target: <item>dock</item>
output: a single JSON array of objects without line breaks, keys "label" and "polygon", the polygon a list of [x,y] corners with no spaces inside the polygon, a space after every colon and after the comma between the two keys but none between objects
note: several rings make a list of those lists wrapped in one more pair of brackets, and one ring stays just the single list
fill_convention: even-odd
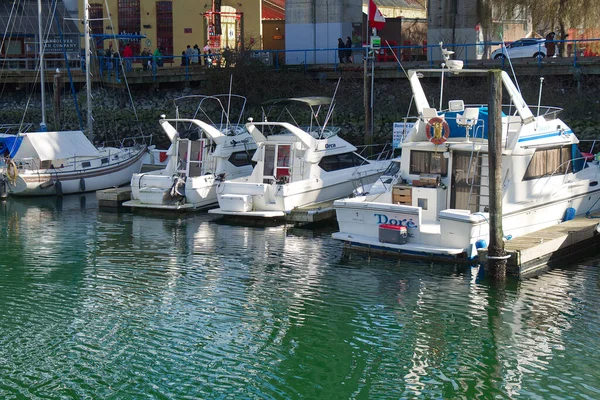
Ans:
[{"label": "dock", "polygon": [[[600,241],[600,216],[585,217],[581,216],[569,221],[518,237],[511,240],[505,241],[505,251],[510,257],[507,261],[507,273],[524,277],[536,274],[547,268],[548,264],[560,260],[564,261],[565,257],[571,256],[575,253],[588,249],[594,249]],[[488,249],[479,249],[479,259],[485,263]]]},{"label": "dock", "polygon": [[117,209],[121,208],[123,203],[131,199],[131,189],[128,185],[123,187],[119,187],[100,190],[96,191],[96,195],[98,203],[99,208],[112,209]]},{"label": "dock", "polygon": [[266,225],[268,226],[286,224],[293,224],[297,226],[315,224],[334,219],[336,214],[333,208],[333,201],[325,201],[327,202],[318,203],[303,207],[296,208],[288,212],[278,211],[250,211],[241,213],[225,211],[219,209],[209,210],[209,213],[218,215],[225,220],[246,225]]}]

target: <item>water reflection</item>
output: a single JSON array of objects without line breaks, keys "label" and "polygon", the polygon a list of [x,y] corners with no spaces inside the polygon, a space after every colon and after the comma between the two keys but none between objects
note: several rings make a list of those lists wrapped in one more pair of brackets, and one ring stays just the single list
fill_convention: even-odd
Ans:
[{"label": "water reflection", "polygon": [[[30,388],[25,398],[87,397],[256,398],[406,398],[541,397],[598,396],[600,363],[594,355],[600,342],[598,262],[554,269],[539,277],[520,281],[509,279],[503,287],[491,284],[479,267],[410,262],[346,252],[329,237],[334,228],[312,230],[289,227],[252,227],[221,224],[207,213],[170,217],[98,212],[91,199],[43,203],[9,202],[2,204],[0,250],[5,256],[0,263],[0,370],[9,372],[0,376],[0,398],[21,396],[23,387]],[[34,381],[39,376],[47,377],[41,386]]]}]

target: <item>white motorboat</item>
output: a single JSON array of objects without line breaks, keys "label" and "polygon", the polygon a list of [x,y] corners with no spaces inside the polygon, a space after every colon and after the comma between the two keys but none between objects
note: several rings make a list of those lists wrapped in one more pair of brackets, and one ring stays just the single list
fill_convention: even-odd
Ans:
[{"label": "white motorboat", "polygon": [[[488,118],[487,105],[465,106],[462,100],[450,97],[447,110],[437,110],[431,107],[420,80],[424,76],[440,77],[457,71],[462,66],[448,65],[441,70],[412,70],[408,72],[417,114],[415,125],[403,142],[400,167],[384,191],[340,200],[334,203],[340,230],[332,236],[351,246],[365,249],[430,257],[477,258],[477,248],[485,247],[489,241],[489,203]],[[520,236],[596,210],[600,208],[600,167],[590,154],[580,152],[578,139],[572,131],[557,115],[560,109],[537,105],[530,108],[507,73],[502,72],[502,83],[511,103],[502,107],[502,222],[505,238]],[[481,70],[461,70],[456,79],[489,73]],[[440,99],[442,105],[443,78]]]},{"label": "white motorboat", "polygon": [[[198,210],[217,205],[216,184],[224,179],[234,179],[249,175],[252,171],[251,159],[257,146],[241,121],[243,117],[246,101],[245,97],[234,95],[226,95],[204,96],[196,95],[183,97],[175,100],[176,108],[176,119],[161,118],[160,124],[172,143],[166,154],[168,158],[166,167],[156,171],[135,174],[131,177],[132,199],[123,205],[135,208],[174,210]],[[179,118],[179,102],[199,99],[198,105],[191,119]],[[232,99],[237,100],[240,112],[237,121],[230,121],[229,112]],[[210,118],[209,109],[219,114],[219,119]],[[200,113],[207,122],[196,118]]]},{"label": "white motorboat", "polygon": [[[96,147],[82,131],[59,131],[51,132],[45,131],[44,57],[44,42],[40,39],[40,83],[42,106],[41,132],[29,132],[22,130],[15,135],[3,134],[0,138],[0,148],[4,157],[0,167],[0,195],[7,193],[11,195],[28,196],[59,195],[99,190],[122,185],[128,183],[132,174],[139,171],[146,151],[145,137],[122,139],[117,147]],[[92,129],[91,84],[88,67],[86,74],[88,121],[88,136],[93,137]],[[89,58],[89,20],[87,16],[87,0],[84,4],[85,11],[84,25],[86,58],[86,65],[90,65]],[[42,34],[41,2],[38,1],[40,38]],[[55,10],[51,9],[48,13],[52,14]]]},{"label": "white motorboat", "polygon": [[[338,136],[339,128],[326,126],[334,107],[331,98],[326,97],[305,97],[268,101],[269,111],[264,113],[263,122],[254,122],[251,118],[246,126],[259,147],[252,160],[256,163],[250,176],[245,178],[230,179],[220,182],[217,189],[219,208],[208,211],[212,213],[229,216],[259,218],[280,218],[295,209],[304,208],[350,195],[355,188],[372,183],[377,179],[389,164],[389,160],[368,160],[357,153],[357,148]],[[276,121],[272,121],[269,115],[273,109],[281,110],[281,115],[292,115],[290,107],[294,105],[308,106],[310,113],[310,124],[303,127],[295,123]],[[318,118],[325,113],[325,118]]]}]

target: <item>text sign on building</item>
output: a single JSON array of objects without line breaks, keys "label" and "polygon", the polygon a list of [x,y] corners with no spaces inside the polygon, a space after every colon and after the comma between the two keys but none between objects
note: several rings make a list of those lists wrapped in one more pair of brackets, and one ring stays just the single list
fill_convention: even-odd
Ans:
[{"label": "text sign on building", "polygon": [[191,28],[184,28],[184,34],[191,34],[193,29]]},{"label": "text sign on building", "polygon": [[393,148],[399,148],[401,143],[403,142],[407,135],[411,130],[414,127],[415,123],[411,122],[394,122],[393,125]]},{"label": "text sign on building", "polygon": [[79,53],[80,48],[79,35],[70,35],[61,37],[59,36],[50,36],[46,39],[44,53],[62,53],[64,49],[66,52],[73,53],[71,52]]}]

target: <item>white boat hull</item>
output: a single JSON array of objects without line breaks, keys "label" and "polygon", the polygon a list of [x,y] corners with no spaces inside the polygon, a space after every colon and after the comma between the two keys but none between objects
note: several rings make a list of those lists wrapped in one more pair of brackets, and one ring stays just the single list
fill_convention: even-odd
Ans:
[{"label": "white boat hull", "polygon": [[87,168],[77,170],[66,168],[62,169],[58,168],[49,170],[20,170],[14,184],[9,184],[10,194],[16,196],[42,196],[78,193],[95,191],[123,185],[129,182],[132,175],[140,170],[145,152],[145,148],[140,148],[137,153],[118,163],[113,162],[105,167]]},{"label": "white boat hull", "polygon": [[[219,208],[209,211],[214,214],[270,218],[281,217],[292,210],[342,198],[351,195],[357,185],[340,174],[337,178],[330,179],[328,183],[322,179],[313,179],[284,184],[273,183],[269,184],[261,184],[244,181],[226,181],[219,184],[218,191]],[[377,180],[384,168],[373,168],[368,174],[362,175],[361,182],[365,184],[371,184]],[[232,201],[232,196],[237,196],[239,201]]]},{"label": "white boat hull", "polygon": [[[471,213],[465,210],[444,210],[439,213],[439,220],[437,224],[423,223],[422,212],[418,207],[372,202],[364,198],[345,199],[334,202],[339,228],[339,232],[333,234],[333,238],[340,240],[351,246],[402,254],[472,259],[477,258],[478,240],[482,246],[489,241],[489,215],[485,213]],[[523,207],[504,214],[502,222],[505,239],[521,236],[563,222],[567,208],[574,208],[576,216],[600,210],[600,189],[584,192],[569,197],[557,198],[551,201]],[[382,243],[378,232],[381,224],[388,224],[406,226],[408,233],[407,244]]]}]

